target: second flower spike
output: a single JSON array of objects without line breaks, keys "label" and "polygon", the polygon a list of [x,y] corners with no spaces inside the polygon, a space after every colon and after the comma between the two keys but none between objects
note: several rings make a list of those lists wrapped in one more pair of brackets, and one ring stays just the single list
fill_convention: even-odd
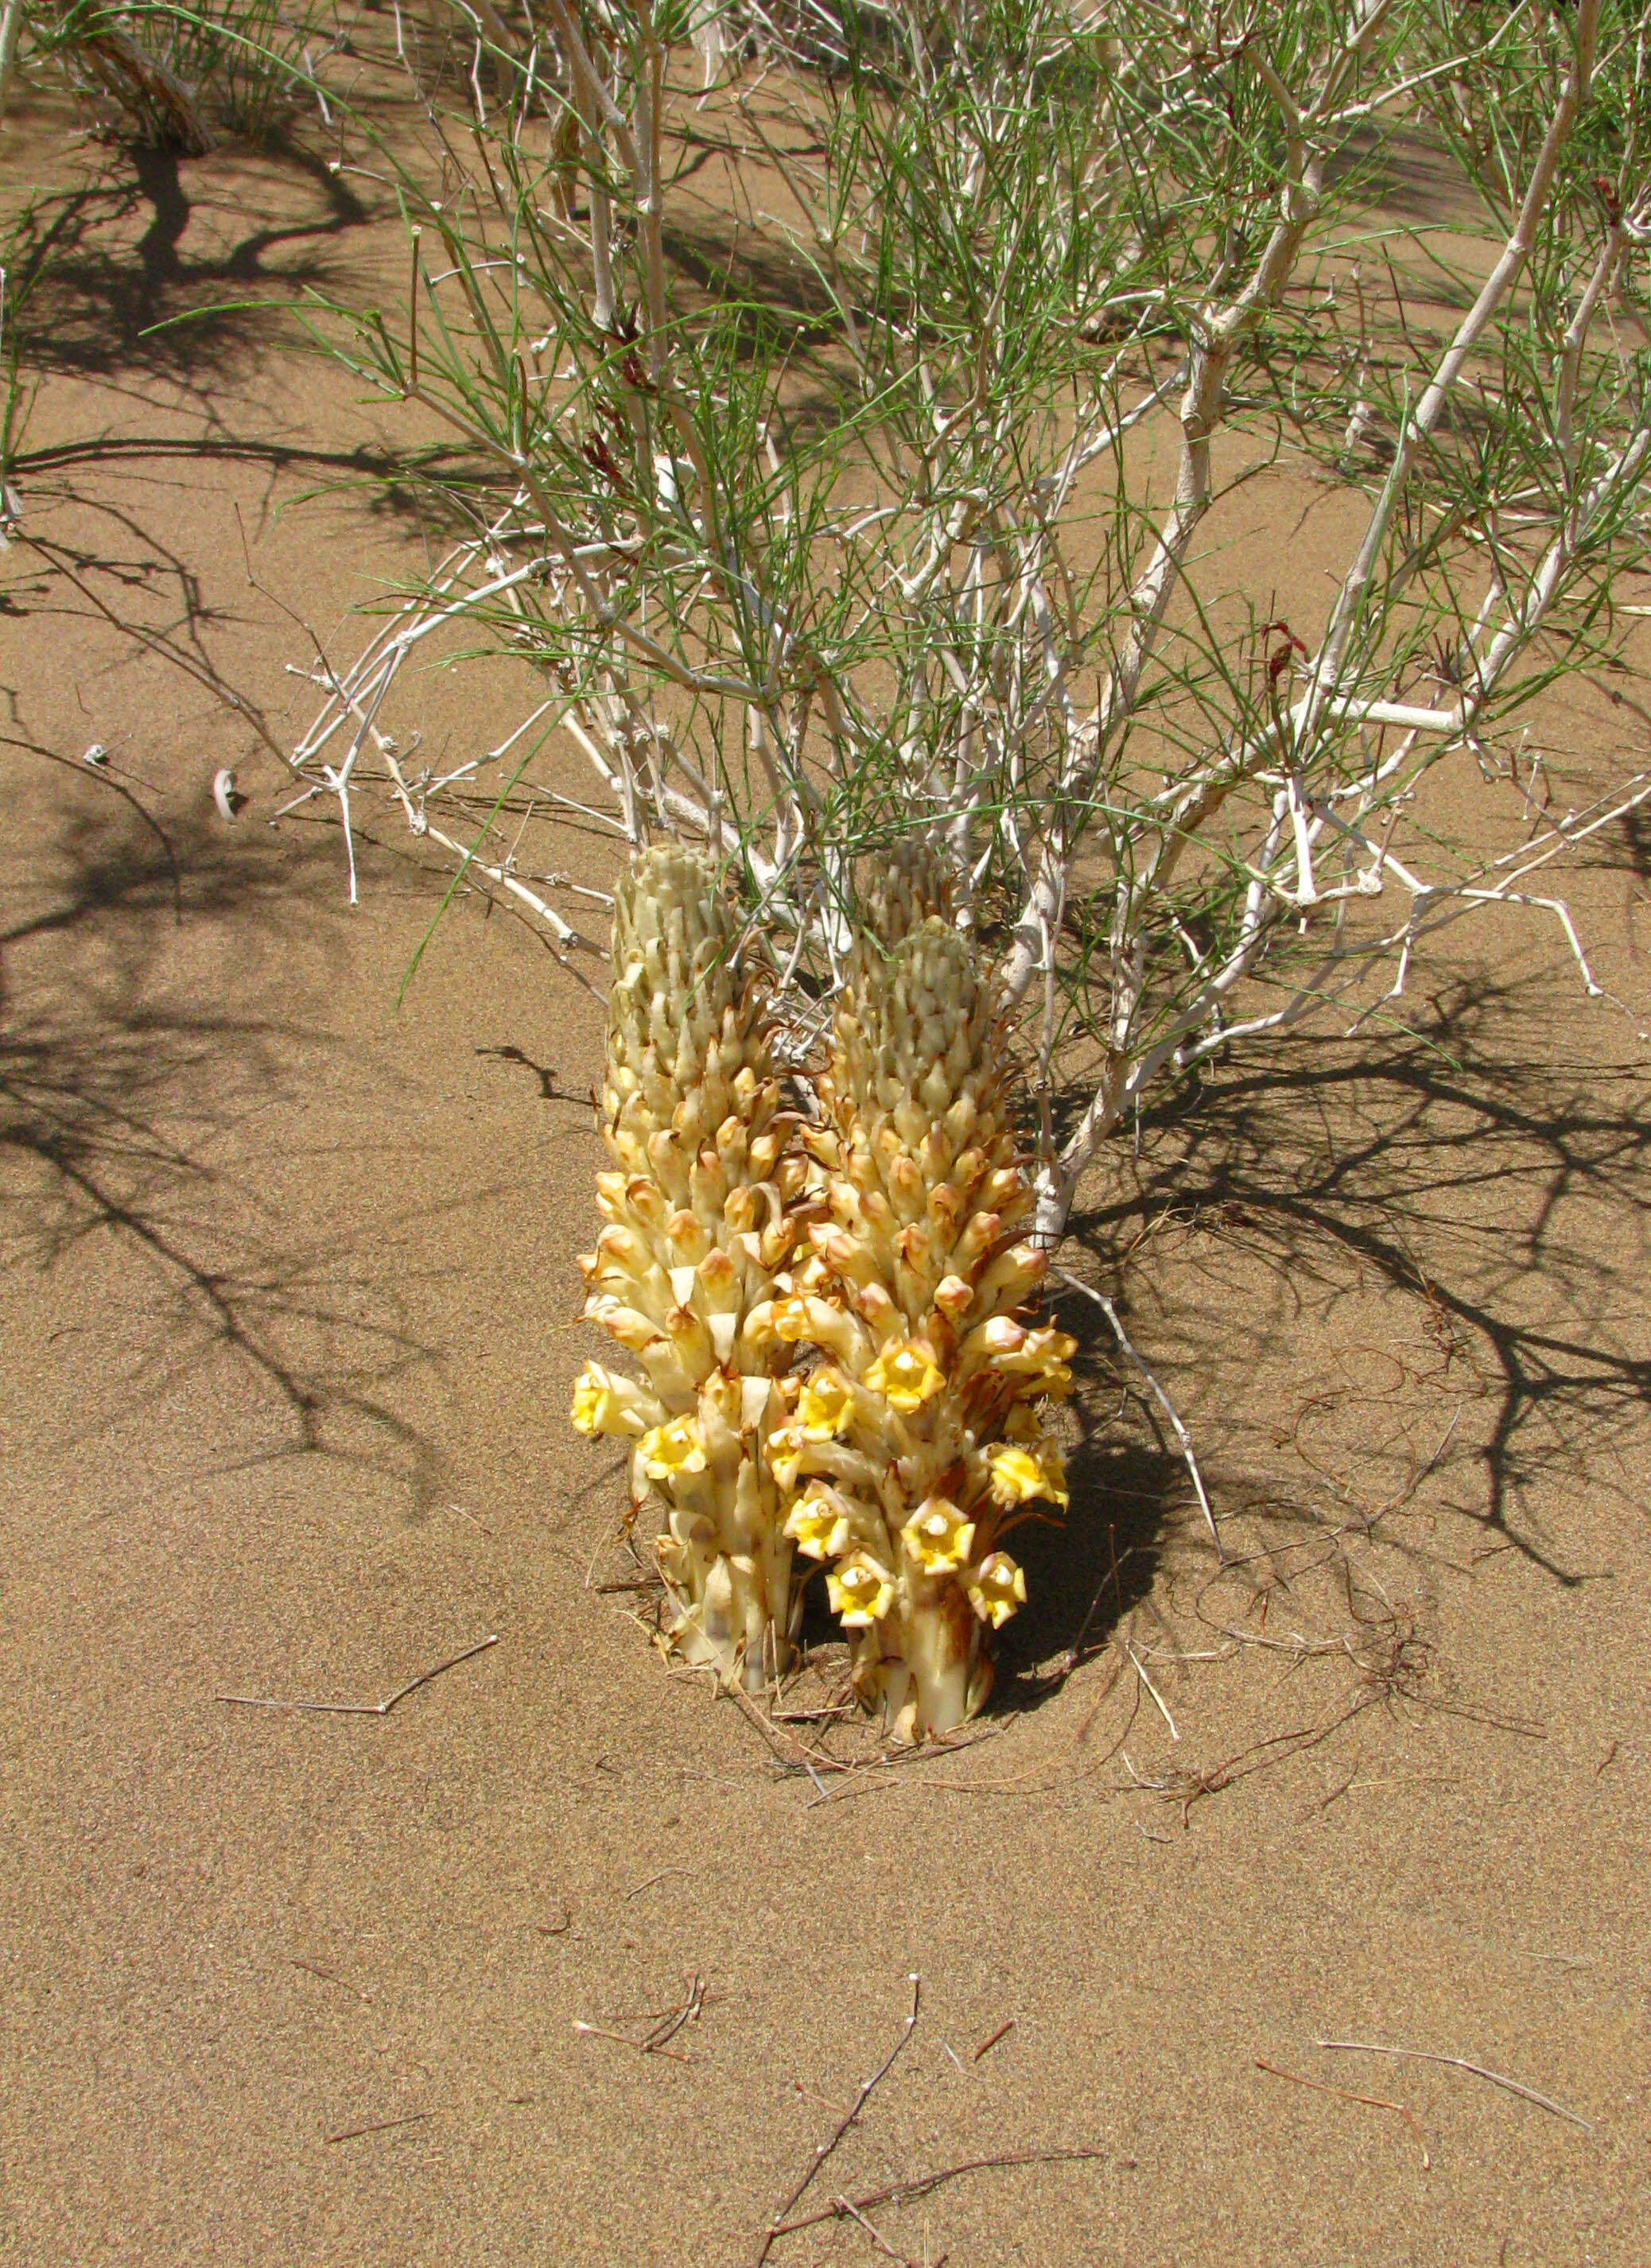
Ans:
[{"label": "second flower spike", "polygon": [[900,880],[888,909],[896,941],[863,949],[837,1015],[831,1063],[819,1081],[822,1121],[805,1133],[824,1211],[808,1230],[812,1253],[755,1329],[823,1351],[791,1418],[769,1441],[770,1464],[790,1505],[785,1530],[803,1552],[827,1564],[830,1602],[851,1634],[856,1687],[906,1739],[951,1729],[979,1708],[991,1682],[991,1636],[1026,1598],[1024,1576],[999,1538],[1032,1498],[1067,1502],[1061,1456],[1041,1425],[1036,1405],[1071,1389],[1071,1338],[1032,1325],[1022,1312],[1046,1270],[1043,1253],[1016,1238],[1032,1207],[1007,1109],[1004,1041],[968,943]]}]

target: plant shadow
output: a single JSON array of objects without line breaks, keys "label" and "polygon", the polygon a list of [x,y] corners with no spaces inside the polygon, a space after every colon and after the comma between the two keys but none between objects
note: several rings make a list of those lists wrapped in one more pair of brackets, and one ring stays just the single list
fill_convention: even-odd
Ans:
[{"label": "plant shadow", "polygon": [[222,1380],[226,1358],[240,1381],[220,1385],[245,1410],[248,1447],[233,1470],[316,1456],[389,1485],[414,1520],[438,1502],[445,1478],[439,1446],[397,1409],[399,1381],[439,1366],[440,1355],[409,1323],[402,1286],[374,1263],[387,1225],[295,1226],[236,1150],[240,1128],[291,1097],[328,1041],[303,1020],[269,1018],[237,1005],[235,968],[209,990],[167,967],[173,940],[212,925],[231,934],[247,987],[298,925],[317,923],[313,898],[323,881],[222,828],[158,816],[114,778],[89,774],[63,799],[39,847],[24,912],[0,932],[0,1276],[51,1277],[112,1240],[133,1289],[110,1381],[85,1408],[41,1408],[59,1454],[82,1447],[199,1371]]},{"label": "plant shadow", "polygon": [[1097,1431],[1090,1432],[1066,1460],[1071,1505],[1062,1520],[1029,1521],[1015,1532],[1013,1548],[1023,1568],[1028,1586],[1028,1603],[1006,1626],[999,1643],[991,1712],[1015,1713],[1036,1707],[1078,1668],[1108,1646],[1116,1629],[1153,1593],[1170,1528],[1190,1501],[1186,1469],[1178,1457],[1147,1440],[1109,1438]]},{"label": "plant shadow", "polygon": [[18,312],[24,365],[49,374],[100,378],[165,374],[208,403],[229,372],[258,356],[271,317],[267,294],[325,293],[343,280],[335,247],[369,223],[372,214],[342,175],[296,141],[282,139],[259,154],[267,217],[222,245],[187,242],[199,209],[245,216],[247,185],[235,170],[246,158],[181,158],[174,151],[143,147],[120,152],[90,178],[32,199],[11,226],[8,252],[12,303]]},{"label": "plant shadow", "polygon": [[[1560,1582],[1583,1580],[1544,1528],[1531,1499],[1586,1484],[1634,1505],[1623,1459],[1631,1434],[1643,1433],[1651,1373],[1634,1322],[1647,1243],[1644,1196],[1651,1131],[1643,1061],[1566,1060],[1548,977],[1509,981],[1462,974],[1411,1012],[1411,1028],[1358,1043],[1291,1042],[1261,1062],[1239,1057],[1142,1116],[1139,1159],[1119,1162],[1112,1190],[1072,1222],[1072,1232],[1101,1270],[1168,1222],[1176,1224],[1179,1296],[1168,1274],[1132,1263],[1129,1280],[1147,1311],[1143,1351],[1182,1409],[1232,1384],[1231,1403],[1261,1362],[1298,1363],[1346,1329],[1367,1335],[1371,1298],[1404,1300],[1388,1326],[1413,1387],[1425,1386],[1438,1409],[1483,1409],[1447,1462],[1461,1510]],[[1226,1445],[1201,1439],[1200,1454],[1226,1466],[1228,1502],[1246,1491],[1236,1427]],[[1236,1317],[1225,1286],[1229,1257],[1240,1249],[1255,1303]],[[1352,1506],[1356,1489],[1344,1481],[1319,1492]],[[1386,1350],[1368,1347],[1356,1359],[1368,1369]]]},{"label": "plant shadow", "polygon": [[[365,253],[375,216],[338,173],[299,142],[278,138],[249,159],[245,153],[192,161],[157,148],[126,151],[89,179],[35,195],[0,236],[0,263],[8,270],[11,337],[25,400],[39,379],[87,379],[144,407],[175,410],[180,391],[200,418],[200,431],[181,433],[170,414],[161,431],[114,434],[100,430],[28,448],[26,422],[12,438],[7,475],[33,504],[47,482],[63,483],[74,468],[227,461],[315,477],[318,487],[350,487],[374,518],[449,520],[452,515],[423,476],[439,468],[456,477],[467,468],[467,452],[441,442],[397,451],[363,440],[343,449],[266,436],[273,420],[261,412],[262,432],[237,430],[238,387],[261,378],[272,344],[292,347],[288,309],[350,294],[349,245],[358,235]],[[263,225],[241,228],[244,213],[262,204]],[[87,502],[70,485],[61,490],[63,502]],[[259,169],[250,182],[233,169],[251,164]],[[221,242],[224,212],[232,216],[229,242]]]}]

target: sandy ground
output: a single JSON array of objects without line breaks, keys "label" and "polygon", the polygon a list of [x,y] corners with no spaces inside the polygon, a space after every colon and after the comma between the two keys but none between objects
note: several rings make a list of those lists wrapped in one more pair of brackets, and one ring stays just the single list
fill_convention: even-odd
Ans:
[{"label": "sandy ground", "polygon": [[[281,785],[250,718],[286,734],[302,713],[300,612],[324,631],[417,552],[414,522],[350,490],[304,504],[373,434],[347,386],[251,318],[143,341],[176,303],[368,269],[391,246],[313,166],[204,160],[83,203],[18,486],[31,536],[0,561],[4,809],[0,886],[0,2259],[15,2262],[740,2264],[921,2005],[911,2035],[800,2212],[1006,2153],[1084,2154],[962,2173],[914,2200],[861,2207],[884,2242],[922,2263],[1639,2263],[1651,2256],[1651,1749],[1644,1042],[1634,1018],[1583,1002],[1555,934],[1532,922],[1470,937],[1372,1057],[1304,1046],[1279,1070],[1237,1063],[1087,1193],[1074,1256],[1119,1285],[1138,1339],[1194,1425],[1235,1563],[1220,1580],[1185,1485],[1089,1328],[1072,1526],[1031,1555],[1033,1592],[984,1739],[957,1754],[818,1781],[698,1680],[669,1676],[613,1590],[615,1470],[564,1420],[583,1353],[572,1256],[590,1235],[601,1009],[508,917],[461,902],[394,1005],[435,895],[387,830],[349,910],[335,829],[268,824]],[[1646,840],[1604,842],[1571,895],[1604,983],[1643,1004]],[[424,731],[461,743],[512,715],[504,673],[417,689]],[[225,1693],[368,1702],[496,1636],[381,1717],[240,1709]],[[782,2238],[785,2268],[887,2257],[846,2214]],[[1556,765],[1622,746],[1622,719],[1580,692]],[[1323,2048],[1330,2039],[1464,2058],[1531,2094],[1447,2064]],[[227,762],[251,799],[229,828],[208,792]],[[39,118],[7,163],[65,166]],[[699,2012],[644,2054],[655,2012]]]}]

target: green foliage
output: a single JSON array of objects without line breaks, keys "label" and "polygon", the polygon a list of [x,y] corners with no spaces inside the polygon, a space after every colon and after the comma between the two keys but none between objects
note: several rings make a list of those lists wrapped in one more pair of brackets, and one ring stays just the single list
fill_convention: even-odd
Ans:
[{"label": "green foliage", "polygon": [[347,41],[350,18],[340,0],[140,0],[113,6],[107,0],[33,0],[26,11],[31,67],[60,74],[116,130],[143,141],[199,146],[220,138],[261,141],[285,128],[298,107],[316,104],[324,64]]},{"label": "green foliage", "polygon": [[[492,468],[447,494],[476,530],[433,580],[427,603],[542,669],[630,831],[698,831],[738,865],[806,1028],[838,980],[853,924],[855,860],[917,830],[944,848],[962,917],[1001,946],[1012,998],[1036,1002],[1050,1219],[1102,1134],[1167,1070],[1368,989],[1428,926],[1495,894],[1468,845],[1433,840],[1415,801],[1424,774],[1463,747],[1505,780],[1517,747],[1500,737],[1534,696],[1611,639],[1611,582],[1643,555],[1640,487],[1651,443],[1644,335],[1600,322],[1645,264],[1647,69],[1636,11],[1615,4],[1495,11],[1403,0],[1286,0],[1262,8],[996,0],[903,10],[848,6],[696,107],[688,38],[702,11],[549,0],[532,38],[479,18],[468,78],[425,79],[431,161],[397,163],[415,252],[410,306],[352,318],[341,351],[389,398],[416,396]],[[1365,525],[1322,620],[1281,622],[1272,589],[1233,587],[1220,529],[1251,483],[1272,482],[1296,512],[1304,480],[1359,500]],[[1418,151],[1455,163],[1456,231],[1370,225],[1376,200]],[[728,156],[750,202],[718,263],[674,261],[667,213],[707,229],[697,176]],[[1095,1096],[1063,1147],[1058,1129],[1078,1078]],[[428,824],[428,786],[395,776],[410,821]],[[406,647],[370,657],[381,698]]]}]

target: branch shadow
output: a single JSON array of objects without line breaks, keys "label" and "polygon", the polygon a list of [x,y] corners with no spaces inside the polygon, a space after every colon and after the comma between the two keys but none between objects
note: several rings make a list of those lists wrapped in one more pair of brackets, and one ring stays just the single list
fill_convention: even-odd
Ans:
[{"label": "branch shadow", "polygon": [[[51,502],[71,513],[75,536],[60,540],[36,526],[20,537],[18,549],[38,561],[40,571],[27,580],[14,577],[3,609],[14,619],[58,616],[70,624],[114,631],[117,642],[100,666],[116,672],[144,655],[162,661],[207,692],[216,715],[238,718],[262,748],[284,768],[284,752],[274,724],[261,702],[230,681],[212,648],[210,633],[245,632],[249,626],[246,612],[207,600],[198,569],[146,519],[107,494],[82,493],[72,482],[63,482]],[[36,743],[15,740],[11,743],[51,760],[55,753]],[[81,681],[90,681],[99,672],[89,659],[82,663]]]},{"label": "branch shadow", "polygon": [[[1489,1405],[1476,1502],[1459,1506],[1562,1584],[1584,1580],[1540,1533],[1527,1498],[1539,1482],[1617,1490],[1625,1506],[1638,1502],[1612,1476],[1625,1440],[1644,1427],[1651,1370],[1636,1323],[1647,1244],[1644,1194],[1651,1135],[1645,1065],[1531,1057],[1530,1039],[1565,1036],[1543,980],[1511,983],[1463,975],[1434,996],[1427,1027],[1354,1046],[1293,1042],[1258,1063],[1239,1059],[1142,1117],[1141,1154],[1128,1186],[1072,1223],[1101,1268],[1164,1217],[1236,1236],[1271,1273],[1284,1307],[1280,1321],[1236,1316],[1244,1361],[1293,1344],[1301,1328],[1296,1309],[1310,1286],[1321,1329],[1364,1275],[1416,1300],[1439,1375]],[[1202,1386],[1232,1373],[1235,1346],[1176,1317],[1182,1370]]]},{"label": "branch shadow", "polygon": [[491,1058],[512,1064],[526,1071],[537,1081],[540,1101],[570,1103],[583,1108],[590,1102],[590,1096],[564,1089],[556,1085],[557,1073],[556,1066],[540,1063],[514,1043],[475,1044],[473,1051],[477,1057]]},{"label": "branch shadow", "polygon": [[[294,139],[279,138],[260,153],[260,169],[274,177],[262,191],[274,204],[267,217],[221,250],[190,251],[186,242],[201,192],[243,158],[183,159],[174,151],[136,147],[92,178],[33,200],[12,224],[8,248],[13,303],[20,310],[19,346],[26,367],[48,374],[103,378],[163,375],[187,387],[207,407],[226,374],[256,355],[268,335],[271,305],[339,287],[344,274],[337,247],[372,217],[343,176]],[[215,204],[245,214],[249,184],[232,171]],[[281,298],[248,306],[249,291]]]},{"label": "branch shadow", "polygon": [[[113,471],[151,478],[168,466],[248,465],[309,481],[318,492],[350,490],[371,518],[442,531],[454,517],[431,475],[461,482],[475,470],[464,448],[439,441],[400,449],[364,439],[344,448],[270,437],[271,414],[257,408],[252,431],[236,430],[247,381],[260,380],[272,345],[292,350],[291,310],[317,298],[350,297],[350,241],[358,234],[365,256],[375,217],[340,173],[298,141],[279,138],[250,158],[241,152],[190,162],[165,149],[135,149],[88,180],[33,197],[0,239],[0,262],[9,269],[11,338],[26,385],[67,378],[91,380],[140,413],[160,409],[166,431],[115,434],[93,430],[29,448],[26,415],[8,460],[8,476],[27,498],[31,531],[44,504],[120,515],[96,482]],[[199,416],[198,431],[177,431],[178,391]],[[83,566],[107,570],[101,551]]]},{"label": "branch shadow", "polygon": [[800,256],[707,207],[671,223],[663,232],[664,249],[676,276],[707,304],[723,307],[733,327],[734,351],[743,363],[763,357],[785,365],[785,413],[800,432],[822,431],[842,416],[844,399],[854,392],[853,372],[846,358],[842,318],[822,285]]},{"label": "branch shadow", "polygon": [[730,219],[707,210],[689,220],[676,219],[662,231],[664,250],[675,269],[708,298],[761,312],[787,346],[821,344],[841,335],[841,318],[828,292],[801,259]]},{"label": "branch shadow", "polygon": [[204,999],[166,979],[161,960],[174,933],[211,922],[232,930],[249,969],[290,924],[313,920],[302,877],[248,843],[212,840],[204,823],[164,822],[115,782],[96,777],[41,850],[32,908],[0,932],[0,1278],[23,1270],[48,1278],[91,1241],[111,1238],[148,1276],[133,1298],[144,1328],[122,1348],[121,1374],[93,1408],[48,1413],[83,1447],[133,1407],[227,1356],[252,1385],[256,1405],[275,1414],[233,1469],[317,1455],[393,1483],[416,1520],[439,1501],[445,1476],[439,1448],[391,1403],[396,1381],[441,1359],[409,1329],[397,1290],[371,1262],[386,1226],[300,1235],[235,1160],[232,1138],[244,1121],[284,1099],[324,1042],[310,1027],[236,1010],[232,981]]}]

